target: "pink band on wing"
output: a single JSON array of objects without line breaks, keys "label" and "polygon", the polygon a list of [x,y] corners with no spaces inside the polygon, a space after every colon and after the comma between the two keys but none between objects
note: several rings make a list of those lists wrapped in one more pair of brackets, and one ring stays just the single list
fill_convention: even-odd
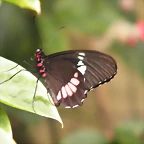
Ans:
[{"label": "pink band on wing", "polygon": [[40,67],[44,64],[41,63],[38,63],[37,66]]},{"label": "pink band on wing", "polygon": [[43,78],[46,77],[46,73],[43,73],[42,76]]},{"label": "pink band on wing", "polygon": [[78,73],[77,71],[74,75],[75,79],[76,78],[78,77]]},{"label": "pink band on wing", "polygon": [[57,97],[57,100],[60,100],[62,98],[61,93],[59,90]]},{"label": "pink band on wing", "polygon": [[66,90],[64,86],[63,86],[61,90],[63,98],[66,98],[68,96]]},{"label": "pink band on wing", "polygon": [[80,82],[78,79],[74,78],[73,77],[70,81],[71,83],[77,86]]},{"label": "pink band on wing", "polygon": [[75,86],[69,82],[68,85],[70,89],[74,92],[78,91],[77,90],[76,86]]},{"label": "pink band on wing", "polygon": [[[75,86],[79,85],[80,81],[76,78],[78,78],[78,72],[77,72],[73,74],[75,75],[73,76],[75,77],[71,78],[70,82],[67,82],[69,83],[64,86],[63,85],[60,91],[59,91],[57,96],[57,100],[61,100],[63,98],[68,98],[66,97],[71,96],[77,91],[77,87]],[[46,74],[45,72],[43,75],[43,77],[45,73]]]},{"label": "pink band on wing", "polygon": [[69,96],[72,96],[73,94],[73,93],[67,84],[65,86],[66,91]]}]

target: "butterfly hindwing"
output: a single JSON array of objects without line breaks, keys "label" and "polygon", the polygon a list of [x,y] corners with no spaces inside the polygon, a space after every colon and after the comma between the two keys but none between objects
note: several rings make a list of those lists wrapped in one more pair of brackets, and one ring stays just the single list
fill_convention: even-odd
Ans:
[{"label": "butterfly hindwing", "polygon": [[[84,77],[77,69],[73,64],[66,60],[58,60],[60,61],[55,60],[47,64],[45,64],[47,69],[46,68],[47,74],[47,83],[46,81],[49,90],[51,94],[53,99],[55,99],[54,103],[58,105],[60,101],[65,107],[74,107],[80,105],[82,105],[82,102],[85,97],[85,94],[84,94],[86,87],[85,89],[84,81]],[[57,99],[57,101],[55,100]],[[55,98],[56,96],[56,99]]]}]

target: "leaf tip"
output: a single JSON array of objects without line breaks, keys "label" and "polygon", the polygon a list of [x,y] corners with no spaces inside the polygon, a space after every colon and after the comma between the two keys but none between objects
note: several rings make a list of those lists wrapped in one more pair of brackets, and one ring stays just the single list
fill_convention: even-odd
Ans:
[{"label": "leaf tip", "polygon": [[41,13],[41,6],[40,1],[37,1],[36,6],[35,4],[35,9],[38,15],[42,14]]}]

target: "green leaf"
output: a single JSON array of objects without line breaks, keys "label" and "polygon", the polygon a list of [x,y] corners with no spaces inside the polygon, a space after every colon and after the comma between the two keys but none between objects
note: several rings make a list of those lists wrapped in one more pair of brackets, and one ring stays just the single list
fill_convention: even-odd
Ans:
[{"label": "green leaf", "polygon": [[39,15],[41,11],[40,5],[40,1],[38,0],[3,0],[4,2],[8,2],[16,5],[22,8],[26,8],[36,11]]},{"label": "green leaf", "polygon": [[0,129],[3,129],[7,134],[8,135],[11,137],[12,137],[12,132],[10,123],[8,117],[6,113],[2,108],[0,105]]},{"label": "green leaf", "polygon": [[[4,83],[0,84],[0,102],[1,102],[7,105],[23,110],[34,113],[32,106],[32,103],[35,89],[36,85],[37,78],[27,71],[22,71],[8,81]],[[47,94],[47,90],[41,82],[39,80],[37,89],[36,94],[34,101],[34,109],[36,112],[36,114],[54,119],[55,119],[61,123],[63,128],[63,124],[61,119],[56,108],[52,103],[51,95]],[[9,70],[18,64],[4,58],[0,57],[0,83],[8,79],[20,70],[24,69],[23,67],[19,66],[11,70]]]},{"label": "green leaf", "polygon": [[9,144],[13,144],[14,143],[12,137],[12,132],[10,124],[8,117],[6,113],[2,108],[1,106],[0,108],[0,142],[4,144],[9,143]]}]

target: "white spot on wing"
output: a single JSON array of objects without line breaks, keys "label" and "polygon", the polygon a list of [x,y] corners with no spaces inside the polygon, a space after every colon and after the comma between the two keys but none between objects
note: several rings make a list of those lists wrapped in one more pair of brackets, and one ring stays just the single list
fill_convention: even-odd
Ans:
[{"label": "white spot on wing", "polygon": [[83,60],[85,59],[81,56],[78,56],[78,59]]},{"label": "white spot on wing", "polygon": [[66,106],[65,108],[72,108],[70,106]]},{"label": "white spot on wing", "polygon": [[101,82],[101,81],[97,83],[99,84],[103,83]]},{"label": "white spot on wing", "polygon": [[81,72],[82,75],[84,75],[86,70],[86,65],[84,65],[83,61],[79,61],[77,65],[78,66],[80,67],[76,68]]},{"label": "white spot on wing", "polygon": [[72,107],[68,106],[64,107],[66,108],[75,108],[79,106],[80,105],[76,105]]},{"label": "white spot on wing", "polygon": [[94,89],[92,88],[89,90],[92,91]]},{"label": "white spot on wing", "polygon": [[71,108],[75,108],[79,106],[80,105],[76,105]]},{"label": "white spot on wing", "polygon": [[84,65],[83,61],[79,61],[77,65],[78,66]]},{"label": "white spot on wing", "polygon": [[81,73],[83,75],[84,75],[86,70],[86,66],[81,66],[77,68]]},{"label": "white spot on wing", "polygon": [[84,56],[85,56],[85,53],[79,53],[79,55]]},{"label": "white spot on wing", "polygon": [[84,81],[85,83],[85,79],[84,77]]},{"label": "white spot on wing", "polygon": [[89,90],[85,90],[84,94],[86,94],[88,91]]},{"label": "white spot on wing", "polygon": [[86,99],[82,99],[81,102],[82,102]]}]

